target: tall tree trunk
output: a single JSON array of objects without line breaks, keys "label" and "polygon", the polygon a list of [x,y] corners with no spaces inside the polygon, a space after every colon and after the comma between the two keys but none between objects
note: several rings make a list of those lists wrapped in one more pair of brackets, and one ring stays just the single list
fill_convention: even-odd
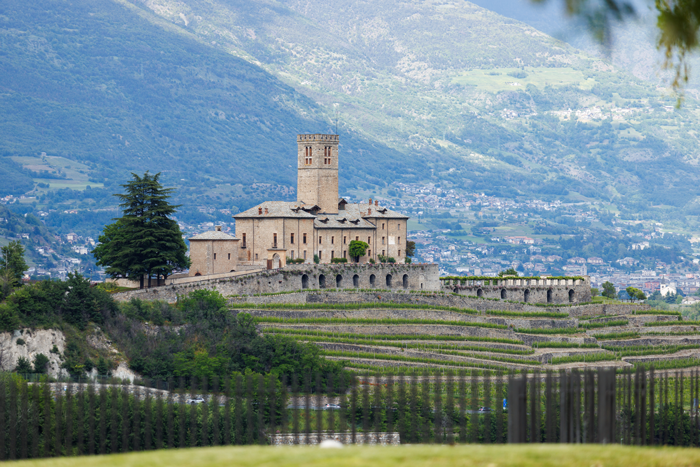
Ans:
[{"label": "tall tree trunk", "polygon": [[139,279],[140,285],[140,289],[143,289],[144,287],[144,281],[143,274],[141,274]]},{"label": "tall tree trunk", "polygon": [[148,287],[151,288],[151,283],[152,275],[150,271],[148,273]]}]

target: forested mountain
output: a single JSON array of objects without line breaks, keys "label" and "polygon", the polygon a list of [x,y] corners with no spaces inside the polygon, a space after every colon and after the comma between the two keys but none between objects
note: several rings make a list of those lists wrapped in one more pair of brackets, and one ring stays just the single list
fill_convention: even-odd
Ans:
[{"label": "forested mountain", "polygon": [[[115,204],[106,196],[133,171],[164,171],[164,183],[177,186],[185,210],[195,205],[243,209],[265,197],[289,198],[294,192],[276,186],[294,186],[296,132],[334,132],[337,127],[342,139],[341,191],[366,190],[397,180],[440,183],[445,186],[506,196],[555,197],[568,200],[604,200],[635,212],[659,210],[672,217],[695,212],[699,178],[697,142],[698,104],[689,96],[681,109],[674,109],[675,97],[667,90],[617,68],[598,56],[591,56],[528,25],[462,1],[235,0],[114,0],[30,3],[8,0],[0,4],[0,152],[0,167],[14,182],[1,185],[3,193],[21,192],[34,181],[45,181],[50,188],[95,188],[88,203],[79,195],[36,187],[40,203]],[[47,181],[39,173],[43,168],[31,160],[43,153],[79,164],[86,179],[77,186]],[[273,185],[251,188],[257,181]]]}]

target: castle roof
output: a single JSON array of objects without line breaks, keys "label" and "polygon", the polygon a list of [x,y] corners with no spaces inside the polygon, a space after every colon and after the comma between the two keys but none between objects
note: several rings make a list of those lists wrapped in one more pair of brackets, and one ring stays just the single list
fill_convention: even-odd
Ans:
[{"label": "castle roof", "polygon": [[376,229],[376,224],[372,223],[372,219],[409,219],[404,215],[380,206],[365,204],[351,204],[341,198],[338,203],[340,208],[337,214],[318,213],[319,207],[299,202],[267,201],[241,213],[234,215],[234,219],[257,218],[297,218],[314,219],[314,227],[320,229],[340,228],[347,229]]},{"label": "castle roof", "polygon": [[190,241],[195,240],[239,240],[234,236],[230,235],[221,231],[219,226],[217,226],[216,230],[212,231],[205,232],[194,236],[189,239]]}]

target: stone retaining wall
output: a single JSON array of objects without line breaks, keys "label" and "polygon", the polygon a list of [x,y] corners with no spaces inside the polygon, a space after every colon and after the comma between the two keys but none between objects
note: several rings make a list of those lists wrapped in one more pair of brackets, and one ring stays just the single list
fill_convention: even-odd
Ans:
[{"label": "stone retaining wall", "polygon": [[579,279],[532,279],[528,278],[506,279],[467,280],[463,282],[454,280],[442,281],[442,290],[460,294],[486,298],[521,301],[529,303],[549,303],[558,304],[587,302],[591,301],[591,286],[589,278]]}]

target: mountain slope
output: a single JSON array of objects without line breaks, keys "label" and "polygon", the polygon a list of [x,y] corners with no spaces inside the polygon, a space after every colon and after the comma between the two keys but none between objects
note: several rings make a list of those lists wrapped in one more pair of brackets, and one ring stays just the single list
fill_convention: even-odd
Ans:
[{"label": "mountain slope", "polygon": [[[13,0],[0,4],[0,25],[4,47],[0,48],[0,140],[5,156],[32,155],[44,152],[90,163],[96,182],[122,182],[126,171],[163,171],[168,182],[197,188],[214,183],[240,183],[248,185],[256,181],[294,184],[296,174],[290,157],[296,150],[295,133],[332,131],[330,123],[316,104],[255,65],[228,54],[182,30],[133,8],[108,1],[91,2],[82,0],[69,3],[51,0],[37,5]],[[346,146],[367,150],[365,156],[356,158],[348,164],[359,173],[368,172],[381,159],[396,160],[399,154],[373,142],[368,143],[350,133],[343,138]]]}]

